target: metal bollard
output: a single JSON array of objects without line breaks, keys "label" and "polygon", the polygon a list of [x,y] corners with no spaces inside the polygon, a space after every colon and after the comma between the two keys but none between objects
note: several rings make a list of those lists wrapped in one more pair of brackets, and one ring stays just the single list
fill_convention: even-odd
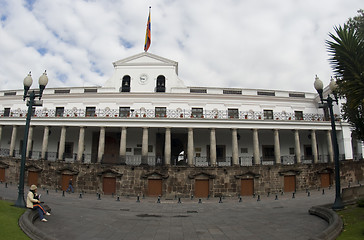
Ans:
[{"label": "metal bollard", "polygon": [[318,191],[320,191],[320,187],[318,187]]},{"label": "metal bollard", "polygon": [[222,203],[222,197],[220,195],[219,202],[220,203]]},{"label": "metal bollard", "polygon": [[55,191],[57,194],[58,191],[56,187]]},{"label": "metal bollard", "polygon": [[257,197],[256,196],[255,192],[254,194],[253,192],[253,198]]},{"label": "metal bollard", "polygon": [[278,195],[276,193],[275,198],[275,200],[278,200]]},{"label": "metal bollard", "polygon": [[323,188],[322,190],[322,195],[326,194],[325,193],[325,190]]},{"label": "metal bollard", "polygon": [[194,196],[192,194],[191,196],[191,200],[193,200]]},{"label": "metal bollard", "polygon": [[49,194],[49,190],[47,188],[46,192],[47,196]]},{"label": "metal bollard", "polygon": [[271,196],[270,195],[270,192],[268,192],[267,197]]},{"label": "metal bollard", "polygon": [[295,198],[295,192],[292,193],[292,198]]},{"label": "metal bollard", "polygon": [[307,196],[310,197],[310,191],[308,191]]},{"label": "metal bollard", "polygon": [[142,198],[143,199],[145,199],[145,195],[143,193]]},{"label": "metal bollard", "polygon": [[243,197],[239,196],[239,202],[242,202],[242,198]]},{"label": "metal bollard", "polygon": [[202,202],[201,198],[200,197],[198,203],[201,204]]},{"label": "metal bollard", "polygon": [[65,197],[65,191],[62,191],[62,197]]},{"label": "metal bollard", "polygon": [[160,203],[160,196],[158,196],[157,203]]},{"label": "metal bollard", "polygon": [[181,199],[182,198],[178,197],[178,203],[181,203]]},{"label": "metal bollard", "polygon": [[78,197],[82,199],[82,193],[80,193],[79,195],[80,196]]},{"label": "metal bollard", "polygon": [[210,197],[210,194],[208,194],[207,199],[208,201]]},{"label": "metal bollard", "polygon": [[101,200],[101,194],[99,193],[98,195],[98,199],[96,200]]},{"label": "metal bollard", "polygon": [[5,186],[5,188],[8,188],[8,183],[6,181]]},{"label": "metal bollard", "polygon": [[282,195],[285,193],[282,191],[281,194]]},{"label": "metal bollard", "polygon": [[118,195],[116,201],[120,201],[120,197]]},{"label": "metal bollard", "polygon": [[257,200],[257,201],[261,201],[260,196],[259,194]]},{"label": "metal bollard", "polygon": [[114,197],[114,193],[112,193],[112,199]]},{"label": "metal bollard", "polygon": [[307,194],[308,190],[306,187],[306,192]]},{"label": "metal bollard", "polygon": [[137,201],[139,203],[140,202],[140,198],[138,194],[137,199],[136,203]]}]

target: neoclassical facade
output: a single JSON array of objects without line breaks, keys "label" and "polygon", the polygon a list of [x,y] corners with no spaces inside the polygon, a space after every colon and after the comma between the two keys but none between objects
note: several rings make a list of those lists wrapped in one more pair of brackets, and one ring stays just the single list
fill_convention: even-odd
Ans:
[{"label": "neoclassical facade", "polygon": [[[113,63],[115,70],[113,75],[103,86],[45,89],[43,97],[43,106],[34,108],[28,140],[27,159],[34,160],[80,164],[99,164],[99,166],[118,166],[181,167],[205,169],[228,167],[240,168],[243,174],[245,168],[261,166],[290,166],[324,164],[333,163],[333,147],[331,141],[331,127],[326,108],[321,106],[318,94],[314,93],[260,89],[195,87],[186,86],[178,76],[178,63],[147,52],[144,52]],[[20,158],[27,107],[22,100],[23,90],[0,91],[0,156],[7,159]],[[340,160],[355,161],[362,159],[363,144],[355,139],[347,122],[340,120],[340,109],[336,107],[336,125],[340,156]],[[100,174],[115,176],[121,173],[110,167]],[[144,176],[158,175],[156,179],[163,179],[161,171],[148,171]],[[200,170],[204,178],[212,179],[208,171]],[[72,169],[68,167],[65,171],[71,176]]]}]

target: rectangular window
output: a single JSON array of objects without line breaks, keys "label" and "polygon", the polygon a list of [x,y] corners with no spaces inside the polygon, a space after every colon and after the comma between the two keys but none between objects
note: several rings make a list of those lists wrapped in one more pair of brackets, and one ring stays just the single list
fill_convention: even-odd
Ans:
[{"label": "rectangular window", "polygon": [[289,97],[301,98],[305,98],[305,93],[289,93]]},{"label": "rectangular window", "polygon": [[293,148],[289,148],[289,154],[291,155],[295,155],[295,149]]},{"label": "rectangular window", "polygon": [[67,158],[73,158],[73,142],[65,142],[65,146],[64,157]]},{"label": "rectangular window", "polygon": [[273,110],[264,110],[264,119],[273,119]]},{"label": "rectangular window", "polygon": [[125,118],[130,116],[130,107],[119,107],[119,116]]},{"label": "rectangular window", "polygon": [[153,152],[153,145],[148,145],[148,152]]},{"label": "rectangular window", "polygon": [[56,107],[56,117],[63,117],[64,111],[64,107]]},{"label": "rectangular window", "polygon": [[224,89],[223,92],[223,94],[232,94],[241,95],[242,94],[242,90],[236,90],[228,89]]},{"label": "rectangular window", "polygon": [[11,96],[16,95],[16,94],[15,90],[14,92],[6,92],[5,91],[4,96]]},{"label": "rectangular window", "polygon": [[59,89],[57,90],[58,89],[54,90],[54,93],[57,94],[66,94],[70,93],[70,89]]},{"label": "rectangular window", "polygon": [[126,152],[132,152],[132,148],[126,148]]},{"label": "rectangular window", "polygon": [[275,92],[273,91],[257,91],[257,95],[268,96],[275,96]]},{"label": "rectangular window", "polygon": [[233,118],[238,119],[239,117],[239,113],[238,109],[230,109],[229,107],[228,112],[228,116],[229,118]]},{"label": "rectangular window", "polygon": [[296,111],[294,112],[295,114],[295,120],[303,120],[303,111]]},{"label": "rectangular window", "polygon": [[96,115],[96,107],[86,107],[86,116],[88,117],[92,117]]},{"label": "rectangular window", "polygon": [[241,153],[248,153],[248,148],[241,148]]},{"label": "rectangular window", "polygon": [[10,115],[10,108],[4,108],[4,117],[9,117]]},{"label": "rectangular window", "polygon": [[203,116],[203,108],[192,108],[192,113],[191,117],[198,118],[202,118]]},{"label": "rectangular window", "polygon": [[89,88],[91,89],[84,89],[84,93],[97,93],[97,89],[93,88]]},{"label": "rectangular window", "polygon": [[195,88],[197,89],[191,88],[190,91],[190,93],[207,93],[207,89],[203,89]]},{"label": "rectangular window", "polygon": [[155,117],[166,117],[166,107],[155,107]]}]

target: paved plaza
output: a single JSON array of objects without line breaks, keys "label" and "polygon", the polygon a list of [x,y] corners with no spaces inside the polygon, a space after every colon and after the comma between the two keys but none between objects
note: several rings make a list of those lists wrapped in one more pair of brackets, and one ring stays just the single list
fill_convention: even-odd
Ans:
[{"label": "paved plaza", "polygon": [[[179,204],[177,199],[169,199],[161,198],[161,202],[157,204],[157,198],[141,198],[139,203],[135,197],[129,197],[121,196],[118,202],[116,196],[101,196],[101,200],[94,194],[83,194],[81,199],[79,193],[61,195],[63,192],[52,190],[38,189],[42,200],[52,208],[52,215],[47,217],[48,222],[35,221],[34,225],[50,237],[56,239],[86,239],[90,240],[103,239],[118,239],[133,240],[142,239],[165,240],[169,239],[174,240],[182,239],[195,240],[222,240],[226,239],[279,240],[289,239],[305,240],[315,236],[324,230],[328,225],[325,221],[315,216],[309,215],[308,211],[311,206],[332,203],[334,199],[334,189],[325,189],[324,196],[321,190],[310,190],[310,196],[305,192],[297,192],[294,199],[291,192],[279,196],[277,201],[275,195],[261,196],[259,202],[257,197],[243,197],[240,203],[238,197],[225,198],[219,204],[219,198],[201,199],[203,203],[198,203],[199,199],[192,199],[182,198]],[[3,182],[0,186],[0,199],[16,200],[17,196],[16,184],[8,185],[6,189]]]}]

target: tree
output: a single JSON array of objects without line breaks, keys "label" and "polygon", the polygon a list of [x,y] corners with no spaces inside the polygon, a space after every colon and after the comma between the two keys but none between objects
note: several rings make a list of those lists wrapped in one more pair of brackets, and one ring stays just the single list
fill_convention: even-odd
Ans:
[{"label": "tree", "polygon": [[339,96],[346,99],[346,101],[343,105],[343,116],[353,127],[358,139],[364,140],[364,10],[358,10],[359,15],[353,18],[350,18],[343,26],[334,27],[334,33],[329,33],[330,40],[326,41],[330,58],[329,60],[337,79],[338,89]]}]

